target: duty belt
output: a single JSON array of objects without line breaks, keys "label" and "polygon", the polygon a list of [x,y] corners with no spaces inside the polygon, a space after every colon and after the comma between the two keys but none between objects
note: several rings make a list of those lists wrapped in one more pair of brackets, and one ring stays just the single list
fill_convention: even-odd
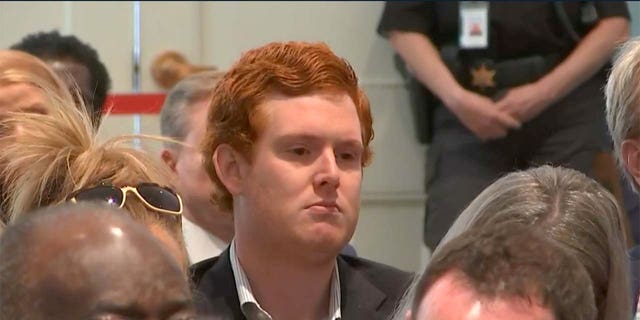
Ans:
[{"label": "duty belt", "polygon": [[501,90],[533,82],[545,75],[561,61],[561,55],[537,55],[520,58],[500,61],[495,61],[491,59],[476,59],[469,61],[463,61],[454,66],[450,66],[459,83],[469,90],[485,95],[490,96]]}]

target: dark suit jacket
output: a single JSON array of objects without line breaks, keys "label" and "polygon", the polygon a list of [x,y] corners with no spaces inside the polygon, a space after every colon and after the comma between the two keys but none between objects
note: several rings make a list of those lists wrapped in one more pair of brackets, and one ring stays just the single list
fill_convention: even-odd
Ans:
[{"label": "dark suit jacket", "polygon": [[640,293],[640,245],[637,245],[629,251],[630,262],[631,274],[631,279],[632,283],[631,285],[632,291],[632,295],[633,299],[632,302],[634,314],[638,311],[637,309]]},{"label": "dark suit jacket", "polygon": [[[366,320],[385,319],[393,312],[396,305],[413,279],[413,275],[385,265],[359,258],[340,255],[337,260],[341,286],[341,312],[343,320],[361,319]],[[229,250],[227,249],[220,256],[202,261],[191,267],[191,278],[195,286],[195,300],[197,309],[201,314],[211,316],[217,319],[245,319],[241,311],[230,260]]]}]

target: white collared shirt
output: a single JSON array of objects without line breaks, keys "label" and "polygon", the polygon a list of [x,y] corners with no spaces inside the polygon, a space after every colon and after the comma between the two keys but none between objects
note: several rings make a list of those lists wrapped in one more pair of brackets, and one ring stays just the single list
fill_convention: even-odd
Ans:
[{"label": "white collared shirt", "polygon": [[[235,253],[235,243],[233,240],[230,247],[230,258],[241,309],[247,320],[273,320],[271,316],[262,308],[253,295],[248,279]],[[337,265],[336,261],[334,268],[331,285],[330,294],[330,300],[327,320],[341,320],[340,301],[341,303],[340,282]]]},{"label": "white collared shirt", "polygon": [[183,215],[182,218],[182,229],[184,242],[189,258],[190,264],[194,264],[203,260],[220,255],[225,250],[229,243],[227,243],[189,220]]}]

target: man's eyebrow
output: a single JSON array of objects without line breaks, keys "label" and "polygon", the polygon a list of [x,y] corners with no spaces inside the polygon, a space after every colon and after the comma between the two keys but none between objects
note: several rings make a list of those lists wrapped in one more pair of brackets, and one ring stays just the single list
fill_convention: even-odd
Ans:
[{"label": "man's eyebrow", "polygon": [[351,147],[364,148],[364,147],[363,143],[359,140],[353,139],[346,139],[343,141],[339,142],[339,144],[344,146]]},{"label": "man's eyebrow", "polygon": [[[135,300],[127,301],[123,299],[122,301],[101,301],[97,303],[95,310],[97,312],[110,312],[129,317],[143,317],[146,313],[138,303]],[[158,314],[164,317],[165,316],[171,315],[192,305],[192,299],[186,295],[174,298],[168,298],[163,301]]]},{"label": "man's eyebrow", "polygon": [[128,317],[137,318],[144,316],[144,311],[140,307],[135,301],[99,301],[96,305],[94,312],[100,313],[104,312],[113,313],[124,316]]},{"label": "man's eyebrow", "polygon": [[320,140],[321,138],[312,134],[300,133],[293,133],[291,134],[285,134],[277,138],[277,140],[283,141],[300,140],[306,140],[311,141],[316,140]]},{"label": "man's eyebrow", "polygon": [[[308,141],[312,142],[314,141],[323,140],[323,138],[319,136],[311,134],[303,133],[293,133],[291,134],[285,134],[281,136],[276,139],[278,141],[288,142],[293,141]],[[338,141],[338,144],[344,145],[348,145],[356,147],[362,147],[363,145],[360,139],[354,139],[346,138]]]},{"label": "man's eyebrow", "polygon": [[192,306],[192,299],[186,296],[172,299],[167,299],[163,304],[158,315],[162,318],[165,318],[185,309],[190,306]]}]

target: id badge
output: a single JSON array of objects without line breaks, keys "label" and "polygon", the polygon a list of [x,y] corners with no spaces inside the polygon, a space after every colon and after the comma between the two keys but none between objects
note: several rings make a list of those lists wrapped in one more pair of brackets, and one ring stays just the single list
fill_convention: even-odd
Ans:
[{"label": "id badge", "polygon": [[459,44],[460,48],[469,49],[482,49],[488,47],[488,26],[489,2],[485,1],[459,1],[459,19],[460,23],[459,32]]}]

